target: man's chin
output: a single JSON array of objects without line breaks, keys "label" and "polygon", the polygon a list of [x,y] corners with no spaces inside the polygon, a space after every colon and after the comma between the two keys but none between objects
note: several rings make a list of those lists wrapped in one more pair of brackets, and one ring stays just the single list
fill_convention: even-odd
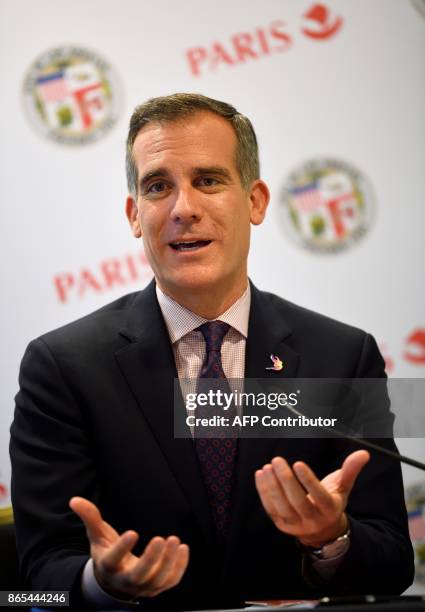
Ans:
[{"label": "man's chin", "polygon": [[184,275],[167,279],[162,279],[158,278],[157,281],[161,289],[166,293],[180,293],[191,292],[192,294],[207,293],[213,291],[218,286],[220,286],[220,279],[199,272],[199,274]]}]

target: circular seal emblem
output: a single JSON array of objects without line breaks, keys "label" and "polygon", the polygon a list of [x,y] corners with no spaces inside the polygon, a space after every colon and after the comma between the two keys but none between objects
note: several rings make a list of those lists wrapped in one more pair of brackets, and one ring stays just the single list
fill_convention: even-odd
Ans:
[{"label": "circular seal emblem", "polygon": [[47,137],[59,143],[75,145],[85,144],[99,139],[115,124],[121,107],[119,80],[108,62],[92,51],[80,47],[70,46],[62,46],[50,50],[40,55],[30,67],[25,77],[23,88],[25,108],[33,126]]},{"label": "circular seal emblem", "polygon": [[327,158],[317,158],[308,161],[297,168],[287,177],[282,191],[279,210],[285,228],[297,243],[311,250],[321,252],[334,252],[342,250],[352,245],[366,234],[371,224],[374,201],[373,192],[369,182],[364,175],[351,164],[340,160]]},{"label": "circular seal emblem", "polygon": [[411,0],[413,5],[422,16],[425,17],[425,0]]}]

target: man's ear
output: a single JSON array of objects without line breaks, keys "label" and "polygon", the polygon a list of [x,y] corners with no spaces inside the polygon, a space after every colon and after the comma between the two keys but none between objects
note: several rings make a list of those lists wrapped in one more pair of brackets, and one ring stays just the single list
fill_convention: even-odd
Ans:
[{"label": "man's ear", "polygon": [[139,221],[138,216],[138,211],[137,204],[133,196],[129,195],[128,194],[126,202],[126,214],[133,234],[136,238],[140,238],[142,236],[142,232]]},{"label": "man's ear", "polygon": [[258,225],[263,222],[270,199],[270,192],[265,182],[259,179],[252,183],[250,190],[250,220],[253,225]]}]

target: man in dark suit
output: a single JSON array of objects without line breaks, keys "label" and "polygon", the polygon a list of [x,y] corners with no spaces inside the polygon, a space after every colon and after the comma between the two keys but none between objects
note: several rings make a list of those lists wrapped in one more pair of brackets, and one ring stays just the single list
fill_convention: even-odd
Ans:
[{"label": "man in dark suit", "polygon": [[[399,464],[385,457],[351,449],[349,443],[336,439],[204,439],[188,428],[185,440],[174,437],[174,379],[245,378],[383,378],[384,364],[372,336],[260,291],[247,282],[247,261],[251,226],[263,221],[270,194],[260,178],[256,137],[249,120],[226,104],[197,95],[181,94],[151,100],[136,109],[131,120],[127,148],[128,197],[126,211],[134,236],[141,237],[156,278],[145,290],[123,298],[78,321],[43,336],[30,344],[22,362],[15,418],[11,431],[12,489],[18,544],[23,572],[31,589],[70,589],[73,607],[119,608],[139,599],[147,609],[192,609],[241,603],[248,599],[316,596],[322,593],[402,592],[413,580],[413,556],[408,534]],[[269,370],[271,353],[283,363],[282,369]],[[177,409],[186,409],[177,397]]]}]

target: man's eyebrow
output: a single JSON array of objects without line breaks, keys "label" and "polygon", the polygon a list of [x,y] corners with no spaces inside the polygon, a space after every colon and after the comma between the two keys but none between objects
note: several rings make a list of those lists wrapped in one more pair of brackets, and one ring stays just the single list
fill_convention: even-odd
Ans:
[{"label": "man's eyebrow", "polygon": [[231,181],[232,177],[230,173],[225,167],[219,166],[208,166],[206,167],[197,167],[193,169],[193,174],[196,176],[204,174],[211,174],[220,176]]},{"label": "man's eyebrow", "polygon": [[140,190],[142,190],[147,183],[153,178],[169,178],[170,176],[169,172],[164,168],[159,168],[148,172],[142,176],[139,182]]}]

